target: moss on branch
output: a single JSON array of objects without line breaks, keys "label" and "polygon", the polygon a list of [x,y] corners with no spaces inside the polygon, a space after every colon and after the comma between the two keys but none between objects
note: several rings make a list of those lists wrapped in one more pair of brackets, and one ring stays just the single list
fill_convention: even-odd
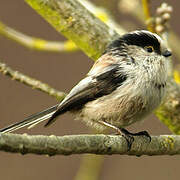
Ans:
[{"label": "moss on branch", "polygon": [[109,42],[114,38],[118,36],[116,32],[101,21],[97,18],[84,7],[79,1],[73,0],[24,0],[51,24],[57,31],[61,33],[67,38],[71,40],[90,57],[93,59],[97,59],[102,53]]}]

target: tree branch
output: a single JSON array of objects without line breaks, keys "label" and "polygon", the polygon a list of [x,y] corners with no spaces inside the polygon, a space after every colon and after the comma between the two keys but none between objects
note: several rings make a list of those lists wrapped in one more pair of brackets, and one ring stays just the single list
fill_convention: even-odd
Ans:
[{"label": "tree branch", "polygon": [[56,99],[60,100],[64,99],[65,95],[65,93],[59,91],[51,87],[47,84],[43,83],[40,81],[23,74],[17,71],[12,70],[12,69],[5,64],[1,62],[0,63],[0,72],[1,72],[5,75],[10,77],[14,80],[18,81],[25,84],[26,85],[32,87],[33,89],[37,89],[50,95],[55,97]]},{"label": "tree branch", "polygon": [[103,154],[110,155],[114,154],[127,155],[134,155],[138,156],[145,155],[175,155],[180,154],[180,136],[174,135],[153,136],[150,144],[148,139],[144,137],[135,137],[135,141],[133,142],[131,150],[127,153],[127,143],[124,137],[120,136],[112,135],[74,135],[58,137],[53,135],[49,136],[44,136],[40,135],[32,136],[26,134],[22,135],[14,134],[6,133],[8,134],[0,134],[0,150],[8,152],[25,154],[29,154],[29,153],[42,155],[46,154],[51,156],[54,155],[67,155],[88,153],[93,154]]},{"label": "tree branch", "polygon": [[[23,154],[29,153],[54,155],[57,154],[62,154],[66,155],[73,154],[91,153],[100,154],[117,154],[140,155],[165,155],[180,154],[180,140],[179,136],[164,136],[152,137],[152,141],[150,144],[141,138],[135,138],[131,151],[127,152],[127,145],[125,140],[120,136],[91,135],[67,136],[60,137],[50,136],[51,137],[43,136],[32,136],[8,134],[2,134],[0,137],[0,150],[11,152],[19,152]],[[61,32],[67,37],[75,42],[87,54],[94,59],[97,59],[109,42],[118,35],[115,31],[110,28],[97,19],[82,6],[78,1],[74,0],[25,0],[35,9],[51,24],[60,32]],[[170,79],[168,83],[168,95],[165,102],[156,112],[159,118],[168,125],[169,128],[176,133],[180,133],[180,86]],[[13,72],[14,75],[10,73],[12,71],[7,71],[8,68],[5,68],[4,73],[8,72],[11,77],[15,77],[18,81],[29,82],[24,80],[23,75],[17,72]]]},{"label": "tree branch", "polygon": [[78,49],[76,45],[71,41],[60,42],[54,41],[49,41],[42,39],[30,36],[27,35],[15,30],[15,29],[9,27],[1,22],[0,23],[0,34],[22,45],[28,48],[35,50],[41,51],[58,52],[69,52],[74,51]]},{"label": "tree branch", "polygon": [[57,31],[61,33],[67,38],[71,40],[90,57],[93,59],[97,59],[101,55],[108,43],[110,43],[115,37],[120,36],[113,29],[109,27],[97,18],[84,7],[79,1],[75,0],[24,0],[51,24]]}]

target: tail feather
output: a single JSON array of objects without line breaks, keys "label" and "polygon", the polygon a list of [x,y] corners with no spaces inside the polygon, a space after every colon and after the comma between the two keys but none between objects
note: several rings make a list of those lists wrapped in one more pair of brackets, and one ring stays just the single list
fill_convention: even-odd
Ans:
[{"label": "tail feather", "polygon": [[57,110],[58,104],[56,105],[51,107],[45,110],[38,113],[36,113],[28,117],[22,121],[9,125],[9,126],[2,129],[0,129],[0,133],[3,133],[12,132],[16,130],[24,127],[29,126],[28,128],[31,128],[43,121],[51,117],[55,112]]},{"label": "tail feather", "polygon": [[32,128],[43,121],[49,118],[53,115],[55,111],[52,112],[42,117],[37,119],[38,120],[33,121],[33,124],[29,124],[28,129],[31,129]]}]

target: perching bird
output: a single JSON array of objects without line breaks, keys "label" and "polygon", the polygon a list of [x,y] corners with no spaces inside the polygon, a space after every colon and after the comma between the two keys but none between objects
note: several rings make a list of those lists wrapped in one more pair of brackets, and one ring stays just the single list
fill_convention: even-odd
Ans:
[{"label": "perching bird", "polygon": [[124,129],[124,127],[141,120],[153,111],[157,107],[159,106],[165,94],[167,77],[168,63],[168,58],[171,54],[163,40],[156,34],[144,30],[134,31],[126,34],[113,41],[106,49],[102,55],[95,63],[85,78],[78,83],[70,92],[61,103],[39,113],[34,114],[22,121],[9,126],[0,130],[1,133],[10,132],[29,125],[31,127],[47,119],[49,119],[45,126],[48,126],[56,120],[58,116],[66,112],[70,112],[74,114],[76,119],[80,119],[86,122],[90,126],[92,126],[98,129],[112,128],[119,134],[123,135],[128,142],[129,146],[131,146],[133,135],[144,135],[149,136],[147,132],[145,131],[133,134]]}]

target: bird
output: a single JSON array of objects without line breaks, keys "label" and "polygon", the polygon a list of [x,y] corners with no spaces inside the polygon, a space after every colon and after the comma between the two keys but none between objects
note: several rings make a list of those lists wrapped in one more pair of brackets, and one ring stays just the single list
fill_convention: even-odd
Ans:
[{"label": "bird", "polygon": [[136,133],[132,133],[124,128],[147,117],[152,111],[160,105],[166,93],[167,85],[169,58],[172,54],[164,40],[158,35],[146,30],[135,30],[118,37],[109,44],[87,74],[66,96],[63,101],[43,111],[34,114],[21,121],[0,129],[0,133],[12,132],[26,126],[33,127],[43,121],[48,120],[45,125],[46,128],[58,119],[56,118],[67,112],[72,113],[75,117],[75,119],[80,119],[85,122],[88,126],[95,128],[99,130],[112,129],[118,134],[124,136],[128,144],[128,148],[130,148],[134,140],[134,136],[144,135],[150,138],[148,131],[143,131]]}]

